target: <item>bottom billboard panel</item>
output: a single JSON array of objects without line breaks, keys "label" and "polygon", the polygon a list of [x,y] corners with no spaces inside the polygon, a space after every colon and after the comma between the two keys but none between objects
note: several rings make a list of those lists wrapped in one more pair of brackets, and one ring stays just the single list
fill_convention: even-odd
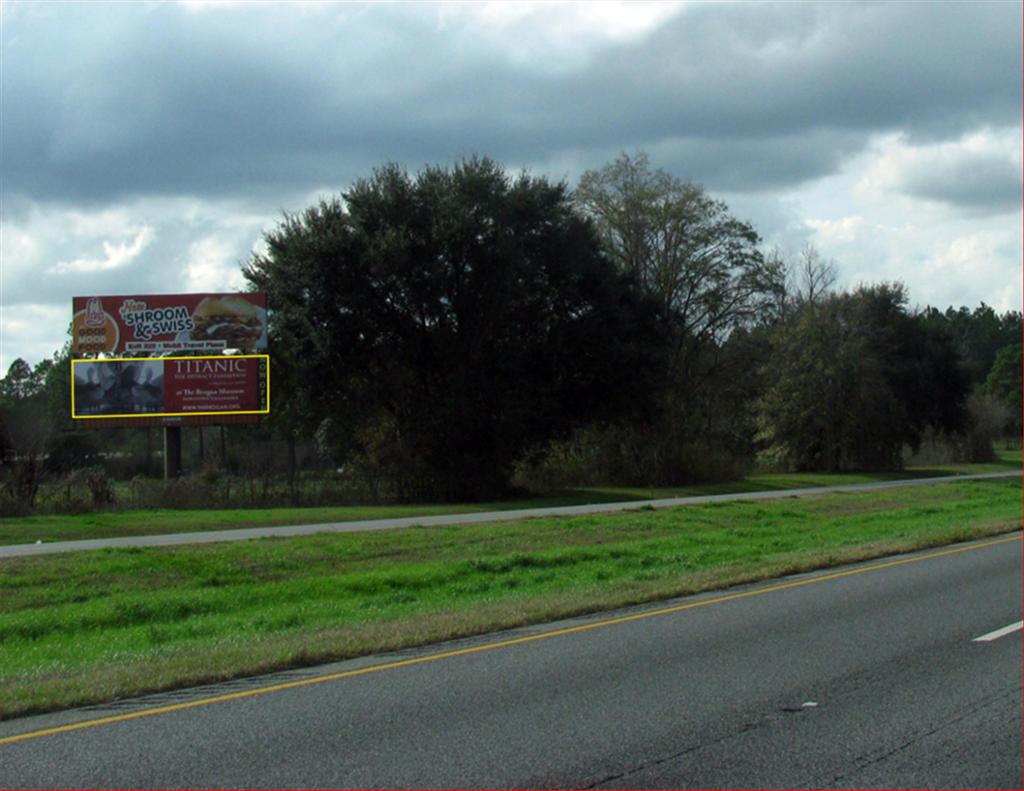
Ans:
[{"label": "bottom billboard panel", "polygon": [[72,360],[72,417],[76,419],[140,419],[188,417],[267,414],[269,410],[269,355],[243,355],[239,356],[175,357],[152,359],[127,359]]},{"label": "bottom billboard panel", "polygon": [[263,418],[261,414],[226,413],[217,415],[164,416],[140,415],[128,418],[118,417],[91,417],[75,425],[76,429],[84,428],[88,429],[172,427],[204,427],[256,424]]}]

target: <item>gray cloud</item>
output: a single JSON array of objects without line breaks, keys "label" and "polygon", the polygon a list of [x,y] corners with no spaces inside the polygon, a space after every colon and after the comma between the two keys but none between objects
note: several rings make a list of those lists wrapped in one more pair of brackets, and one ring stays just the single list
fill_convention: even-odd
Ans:
[{"label": "gray cloud", "polygon": [[[45,329],[76,294],[177,292],[206,282],[226,288],[265,227],[308,204],[317,191],[337,191],[388,160],[416,168],[476,153],[573,183],[585,169],[599,167],[623,151],[647,150],[653,165],[708,187],[771,242],[793,253],[807,240],[829,243],[817,229],[864,212],[865,239],[857,236],[840,248],[855,272],[888,271],[920,258],[933,235],[955,252],[929,251],[942,271],[953,271],[977,249],[992,262],[989,280],[972,276],[972,286],[982,298],[1019,268],[1019,228],[1007,228],[1005,211],[1020,207],[1020,168],[1007,158],[1008,138],[1019,134],[1021,83],[1021,3],[851,3],[693,4],[642,34],[615,37],[595,26],[545,24],[547,9],[505,28],[473,11],[445,13],[430,4],[258,4],[189,10],[176,3],[6,3],[0,45],[3,195],[1,361],[59,347],[64,327]],[[950,204],[957,212],[941,229],[917,230],[918,218],[891,216],[891,192]],[[858,168],[873,169],[872,202],[857,204]],[[950,277],[932,279],[958,298],[967,292]],[[902,141],[879,166],[879,139]],[[986,129],[994,143],[975,148],[964,143]],[[153,229],[132,255],[141,228]]]},{"label": "gray cloud", "polygon": [[946,203],[959,208],[983,212],[1010,212],[1020,209],[1022,184],[1020,166],[1007,158],[983,152],[978,152],[938,161],[921,161],[911,164],[901,176],[898,187],[905,193],[917,197]]},{"label": "gray cloud", "polygon": [[833,129],[810,129],[801,134],[770,136],[760,138],[720,139],[694,138],[660,141],[643,147],[660,166],[697,183],[714,185],[715,190],[739,192],[761,192],[789,184],[799,183],[835,171],[846,156],[860,150],[865,140],[860,133]]},{"label": "gray cloud", "polygon": [[13,16],[4,29],[5,189],[38,199],[107,201],[140,195],[264,193],[316,183],[343,183],[385,161],[400,160],[414,167],[476,151],[510,162],[532,161],[559,151],[674,144],[679,168],[694,172],[712,188],[737,189],[746,178],[754,189],[791,185],[834,171],[842,157],[861,148],[872,132],[899,127],[922,137],[959,135],[979,118],[1010,125],[1019,122],[1019,6],[1010,4],[700,5],[690,8],[644,39],[596,48],[583,66],[545,70],[543,50],[530,68],[501,55],[467,23],[441,30],[429,15],[385,5],[339,21],[332,9],[301,14],[289,5],[191,14],[171,5],[67,4]]}]

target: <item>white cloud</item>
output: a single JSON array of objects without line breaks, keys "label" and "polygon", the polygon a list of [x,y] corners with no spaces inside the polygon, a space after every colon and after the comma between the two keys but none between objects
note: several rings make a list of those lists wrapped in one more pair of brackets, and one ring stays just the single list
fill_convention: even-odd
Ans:
[{"label": "white cloud", "polygon": [[65,307],[48,304],[29,303],[18,305],[5,305],[0,317],[0,375],[5,374],[11,363],[20,356],[32,365],[56,353],[67,336],[67,330],[71,318],[70,303]]},{"label": "white cloud", "polygon": [[[52,355],[66,340],[72,297],[93,294],[137,294],[235,290],[246,286],[239,267],[260,244],[261,234],[281,217],[278,204],[263,206],[240,200],[208,201],[184,198],[147,198],[90,210],[51,203],[36,203],[6,215],[0,227],[0,314],[3,324],[3,360],[23,357],[32,364]],[[304,206],[296,198],[284,196],[285,205],[296,211]]]},{"label": "white cloud", "polygon": [[444,3],[428,6],[436,16],[438,32],[457,35],[467,47],[481,47],[506,59],[517,66],[530,70],[565,71],[584,67],[601,47],[634,42],[649,34],[685,9],[684,2],[496,2]]},{"label": "white cloud", "polygon": [[214,236],[210,236],[197,241],[190,246],[185,271],[186,292],[210,292],[242,290],[246,283],[237,263],[238,251],[230,240]]},{"label": "white cloud", "polygon": [[856,241],[860,231],[865,225],[863,217],[857,216],[850,216],[834,220],[810,218],[806,220],[806,224],[814,229],[821,244],[830,246],[834,243],[847,243]]},{"label": "white cloud", "polygon": [[941,204],[951,208],[979,213],[1003,213],[1017,210],[1020,206],[1021,188],[1021,127],[997,131],[981,129],[951,141],[919,145],[909,142],[904,135],[894,134],[878,139],[870,152],[873,158],[856,187],[863,194],[888,192]]},{"label": "white cloud", "polygon": [[1019,161],[1019,152],[1010,150],[1011,133],[983,130],[943,143],[916,143],[899,134],[878,135],[863,152],[846,160],[838,173],[786,193],[809,233],[809,240],[825,258],[836,260],[841,288],[882,281],[901,281],[907,286],[912,304],[941,307],[987,303],[1001,311],[1022,309],[1020,214],[986,208],[985,201],[943,200],[915,193],[908,186],[929,170],[954,173],[959,163],[972,161],[972,157],[1001,157],[1003,162]]},{"label": "white cloud", "polygon": [[149,244],[153,240],[154,230],[151,226],[143,225],[136,233],[133,240],[129,242],[114,243],[104,240],[102,244],[103,254],[102,258],[79,258],[69,261],[60,261],[49,270],[56,274],[99,272],[121,268],[132,262]]},{"label": "white cloud", "polygon": [[1007,242],[1005,234],[995,231],[983,231],[957,236],[951,240],[943,240],[936,244],[924,262],[926,276],[962,284],[982,281],[997,286],[1005,272],[1001,264]]},{"label": "white cloud", "polygon": [[0,257],[6,262],[20,261],[24,265],[33,265],[40,259],[41,243],[24,230],[13,227],[5,227],[2,231],[2,243],[0,243]]},{"label": "white cloud", "polygon": [[125,206],[111,206],[95,211],[88,211],[71,209],[62,213],[61,218],[70,233],[77,237],[110,237],[135,235],[138,231],[138,223],[134,220],[130,211]]}]

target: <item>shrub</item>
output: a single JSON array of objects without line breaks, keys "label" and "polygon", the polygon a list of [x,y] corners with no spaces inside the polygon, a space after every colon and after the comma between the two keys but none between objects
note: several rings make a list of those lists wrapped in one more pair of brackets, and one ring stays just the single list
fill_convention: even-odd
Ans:
[{"label": "shrub", "polygon": [[743,477],[749,469],[747,461],[728,450],[702,440],[681,440],[655,427],[644,428],[620,426],[592,427],[576,432],[567,440],[551,443],[545,450],[523,459],[517,466],[512,483],[531,492],[549,492],[568,487],[612,484],[632,486],[666,486],[734,480]]},{"label": "shrub", "polygon": [[115,500],[112,481],[103,467],[97,466],[83,470],[83,478],[92,498],[93,505],[98,508],[103,508],[114,504]]},{"label": "shrub", "polygon": [[55,434],[48,442],[46,448],[46,459],[44,463],[44,471],[49,474],[60,475],[68,473],[73,470],[94,466],[100,462],[99,445],[95,432],[75,431]]},{"label": "shrub", "polygon": [[976,392],[969,397],[968,402],[969,423],[965,438],[966,448],[966,462],[990,462],[995,460],[994,443],[1002,434],[1008,419],[1008,408],[996,397],[987,393]]}]

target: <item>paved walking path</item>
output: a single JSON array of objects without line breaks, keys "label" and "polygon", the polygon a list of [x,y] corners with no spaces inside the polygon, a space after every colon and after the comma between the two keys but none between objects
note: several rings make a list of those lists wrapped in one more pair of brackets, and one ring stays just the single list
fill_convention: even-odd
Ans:
[{"label": "paved walking path", "polygon": [[0,559],[6,558],[93,550],[107,548],[168,546],[274,537],[288,537],[331,532],[357,532],[394,529],[413,526],[442,526],[525,519],[539,517],[607,513],[650,508],[666,508],[706,503],[742,500],[764,500],[832,493],[862,491],[899,487],[927,485],[953,481],[976,480],[1022,476],[1020,470],[966,475],[959,475],[818,487],[618,502],[444,515],[420,516],[301,525],[223,530],[157,535],[107,538],[46,543],[0,546]]}]

